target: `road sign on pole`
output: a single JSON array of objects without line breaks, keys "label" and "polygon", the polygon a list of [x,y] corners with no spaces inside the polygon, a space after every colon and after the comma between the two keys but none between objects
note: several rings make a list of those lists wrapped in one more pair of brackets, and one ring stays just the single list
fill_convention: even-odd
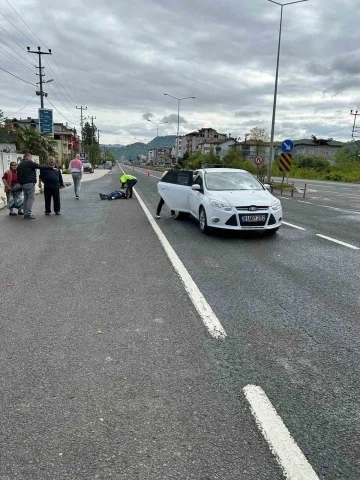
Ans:
[{"label": "road sign on pole", "polygon": [[280,171],[285,172],[285,171],[289,172],[291,168],[292,162],[292,154],[282,153],[279,158],[279,167]]},{"label": "road sign on pole", "polygon": [[286,140],[282,142],[281,149],[283,153],[289,153],[293,150],[294,146],[293,142],[290,140]]},{"label": "road sign on pole", "polygon": [[255,166],[260,167],[264,164],[264,160],[262,156],[260,155],[256,155],[253,160],[255,165]]},{"label": "road sign on pole", "polygon": [[39,122],[39,129],[40,133],[46,133],[54,136],[53,112],[54,111],[52,109],[48,109],[40,108],[39,110],[38,108]]}]

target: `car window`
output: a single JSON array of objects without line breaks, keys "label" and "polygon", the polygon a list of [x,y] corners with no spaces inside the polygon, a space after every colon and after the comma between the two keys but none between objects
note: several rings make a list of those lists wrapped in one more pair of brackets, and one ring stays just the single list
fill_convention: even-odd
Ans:
[{"label": "car window", "polygon": [[162,182],[181,185],[190,186],[192,185],[192,178],[193,172],[191,171],[176,171],[170,170],[164,175],[160,181]]},{"label": "car window", "polygon": [[213,172],[205,174],[205,181],[207,190],[221,191],[244,190],[262,190],[264,189],[260,183],[249,173],[245,172]]}]

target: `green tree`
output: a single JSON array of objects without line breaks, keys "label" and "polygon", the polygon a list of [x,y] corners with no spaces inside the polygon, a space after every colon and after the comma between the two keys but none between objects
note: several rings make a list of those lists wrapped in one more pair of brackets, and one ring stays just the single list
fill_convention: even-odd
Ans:
[{"label": "green tree", "polygon": [[256,146],[256,154],[265,154],[266,152],[266,148],[265,150],[266,145],[270,142],[270,135],[267,133],[265,129],[259,127],[255,127],[251,129],[250,130],[250,140],[254,141]]},{"label": "green tree", "polygon": [[326,158],[313,156],[314,157],[297,157],[294,162],[298,168],[304,169],[311,168],[317,171],[324,171],[328,172],[330,168],[330,163]]},{"label": "green tree", "polygon": [[110,151],[105,151],[104,157],[104,161],[111,161],[113,164],[116,160],[115,155]]},{"label": "green tree", "polygon": [[97,139],[95,137],[96,128],[95,124],[92,128],[92,125],[88,122],[86,122],[83,127],[83,144],[86,145],[92,145],[96,143],[97,143]]},{"label": "green tree", "polygon": [[224,155],[223,160],[224,165],[227,166],[234,168],[242,168],[242,164],[244,163],[244,159],[242,153],[238,150],[237,149],[229,148],[226,154]]},{"label": "green tree", "polygon": [[87,146],[87,152],[88,160],[91,164],[93,166],[101,162],[101,151],[99,145],[96,143],[92,144],[94,145]]},{"label": "green tree", "polygon": [[34,128],[26,128],[18,127],[16,133],[16,140],[17,146],[22,153],[30,152],[31,154],[38,155],[40,159],[40,163],[45,163],[48,156],[56,156],[56,152],[55,147],[58,144],[47,134],[41,133]]}]

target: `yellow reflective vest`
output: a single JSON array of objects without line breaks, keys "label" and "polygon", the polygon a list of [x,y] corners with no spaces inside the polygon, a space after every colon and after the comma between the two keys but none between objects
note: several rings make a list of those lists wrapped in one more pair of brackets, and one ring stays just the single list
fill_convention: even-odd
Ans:
[{"label": "yellow reflective vest", "polygon": [[136,179],[136,177],[131,175],[125,174],[120,177],[120,181],[123,185],[124,184],[128,181],[131,180]]}]

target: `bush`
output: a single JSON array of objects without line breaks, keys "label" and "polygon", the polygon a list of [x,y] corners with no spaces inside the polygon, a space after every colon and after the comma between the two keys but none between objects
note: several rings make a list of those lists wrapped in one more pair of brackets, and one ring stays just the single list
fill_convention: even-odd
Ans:
[{"label": "bush", "polygon": [[65,169],[61,172],[64,174],[71,174],[71,170],[69,169]]}]

